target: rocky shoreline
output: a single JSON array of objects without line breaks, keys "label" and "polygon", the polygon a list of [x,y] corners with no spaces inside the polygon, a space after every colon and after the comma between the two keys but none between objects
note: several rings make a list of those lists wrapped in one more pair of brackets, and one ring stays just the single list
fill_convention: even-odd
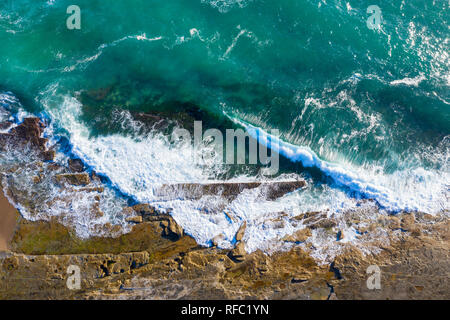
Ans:
[{"label": "rocky shoreline", "polygon": [[[4,151],[11,145],[34,153],[38,160],[32,164],[52,174],[39,174],[29,178],[37,185],[50,178],[65,194],[64,202],[77,201],[79,195],[92,197],[97,204],[84,213],[92,221],[100,221],[97,228],[104,228],[107,236],[81,237],[70,226],[70,216],[31,220],[19,217],[13,236],[8,245],[10,250],[0,255],[0,299],[324,299],[450,299],[449,224],[447,218],[419,213],[401,213],[395,216],[380,215],[376,220],[363,220],[372,212],[350,212],[344,215],[346,220],[341,221],[322,212],[311,212],[294,217],[306,227],[281,240],[291,245],[289,250],[277,251],[269,255],[259,250],[249,254],[245,251],[243,237],[246,225],[242,224],[235,237],[235,247],[228,250],[218,249],[214,240],[210,248],[200,247],[193,238],[185,234],[183,230],[169,214],[160,212],[148,204],[124,205],[120,215],[128,222],[126,233],[122,226],[103,222],[101,207],[106,186],[95,172],[88,172],[79,160],[70,158],[66,166],[53,163],[56,151],[47,149],[47,140],[42,137],[44,125],[38,118],[25,118],[23,123],[0,135],[0,148]],[[319,261],[313,253],[317,248],[307,240],[318,234],[335,237],[339,252],[329,262]],[[248,188],[260,187],[260,185],[230,184],[226,185],[185,185],[174,188],[187,190],[187,194],[223,192],[226,197]],[[29,199],[32,195],[7,183],[3,186],[11,199],[30,212],[38,210],[35,203]],[[339,227],[340,223],[350,223],[356,226],[361,237],[367,237],[363,246],[339,241],[345,237]],[[82,283],[81,289],[73,291],[67,288],[67,268],[71,265],[80,266]],[[377,265],[381,271],[381,289],[371,291],[366,283],[369,276],[366,271],[369,265]],[[301,187],[305,182],[278,185],[266,194],[276,197]],[[9,172],[22,169],[12,165]]]},{"label": "rocky shoreline", "polygon": [[[177,240],[164,239],[164,230],[159,223],[147,222],[133,228],[132,232],[124,238],[114,239],[90,239],[82,247],[80,240],[72,236],[60,243],[60,237],[64,232],[57,223],[21,221],[11,244],[13,251],[2,255],[0,259],[0,299],[322,299],[449,299],[449,225],[448,221],[435,221],[432,226],[418,222],[409,214],[403,214],[400,221],[417,232],[405,232],[388,246],[381,247],[382,253],[375,255],[365,255],[359,250],[350,246],[329,265],[319,265],[308,253],[297,247],[289,251],[268,255],[260,251],[248,254],[238,249],[228,250],[199,247],[191,237],[183,236]],[[42,239],[46,236],[57,244],[53,249],[50,243],[45,244],[46,254],[26,254],[29,249],[25,244],[29,237]],[[66,287],[68,265],[78,265],[81,270],[81,289],[73,291]],[[366,272],[369,265],[378,265],[381,271],[381,290],[369,290],[366,283],[369,276]],[[76,245],[90,254],[77,253]],[[93,253],[96,250],[115,253]]]}]

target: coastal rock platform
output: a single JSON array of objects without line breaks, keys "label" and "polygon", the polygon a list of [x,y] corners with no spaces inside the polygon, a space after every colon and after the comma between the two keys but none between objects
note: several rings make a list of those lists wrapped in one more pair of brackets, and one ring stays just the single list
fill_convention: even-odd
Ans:
[{"label": "coastal rock platform", "polygon": [[[347,212],[345,221],[358,227],[357,233],[363,236],[380,229],[385,236],[383,240],[373,237],[368,239],[363,246],[345,242],[345,236],[340,228],[342,221],[323,212],[310,212],[294,217],[305,227],[281,240],[290,245],[290,249],[266,253],[258,250],[248,254],[245,250],[245,222],[237,232],[235,247],[231,249],[199,246],[168,213],[160,212],[149,204],[124,206],[122,213],[130,227],[126,233],[120,225],[103,225],[113,236],[80,237],[59,218],[32,221],[19,216],[10,229],[12,235],[0,255],[0,299],[323,299],[450,299],[449,237],[450,233],[448,218],[420,213],[400,213],[394,216],[380,215],[376,221],[364,221],[364,215],[357,212]],[[66,167],[51,162],[55,153],[46,148],[46,140],[41,136],[43,125],[36,117],[24,122],[9,133],[0,135],[0,147],[4,149],[11,143],[32,149],[43,163],[36,164],[55,173],[51,176],[68,198],[81,194],[92,194],[96,201],[101,203],[105,187],[96,172],[87,172],[80,162],[72,158]],[[313,244],[307,240],[321,233],[334,236],[340,251],[330,260],[319,260],[313,253]],[[225,196],[232,196],[246,188],[259,187],[258,184],[230,184],[186,185],[175,188],[184,188],[195,196],[196,192],[211,193],[225,192]],[[302,181],[268,186],[267,196],[275,198],[304,186]],[[22,201],[28,195],[6,183],[4,192],[14,201],[22,202],[23,208],[35,210],[34,203]],[[81,286],[79,290],[70,290],[67,285],[69,277],[68,268],[74,265],[80,268]],[[380,288],[371,288],[368,282],[371,275],[367,271],[370,265],[380,269]],[[85,214],[101,219],[100,204]],[[46,179],[44,170],[41,175],[30,178],[37,185]],[[18,169],[12,165],[10,172]]]}]

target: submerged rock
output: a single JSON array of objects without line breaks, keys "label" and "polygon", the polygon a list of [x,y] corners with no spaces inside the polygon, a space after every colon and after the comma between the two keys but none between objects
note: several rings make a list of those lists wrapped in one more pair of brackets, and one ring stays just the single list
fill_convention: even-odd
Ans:
[{"label": "submerged rock", "polygon": [[206,195],[218,195],[231,200],[235,198],[246,189],[253,189],[261,187],[261,192],[266,199],[270,200],[274,200],[283,196],[289,193],[305,187],[307,182],[303,180],[296,180],[294,181],[281,181],[259,182],[229,182],[203,183],[189,183],[165,185],[155,191],[155,194],[163,198],[168,199],[184,197],[186,199],[199,199]]},{"label": "submerged rock", "polygon": [[84,166],[83,162],[79,159],[69,159],[68,162],[69,169],[73,172],[78,173],[83,172],[84,170]]}]

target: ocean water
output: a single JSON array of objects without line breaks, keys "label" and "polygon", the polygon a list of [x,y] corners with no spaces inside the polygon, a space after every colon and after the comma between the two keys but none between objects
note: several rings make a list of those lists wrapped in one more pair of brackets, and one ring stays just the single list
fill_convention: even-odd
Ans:
[{"label": "ocean water", "polygon": [[[53,143],[68,141],[69,147],[61,148],[58,160],[63,161],[69,154],[80,158],[91,168],[107,177],[111,188],[136,202],[146,202],[168,211],[200,244],[209,245],[215,237],[223,248],[232,246],[236,232],[243,221],[247,221],[246,250],[277,248],[282,237],[302,227],[293,223],[291,217],[307,211],[323,211],[335,216],[371,203],[384,215],[404,211],[440,214],[448,212],[450,171],[448,161],[450,142],[449,2],[442,0],[345,1],[337,0],[194,0],[190,1],[120,0],[115,1],[85,0],[1,0],[0,7],[0,89],[4,106],[14,97],[20,101],[19,113],[39,115],[50,124],[46,133]],[[186,111],[207,128],[242,128],[254,136],[269,138],[272,129],[280,130],[279,146],[273,150],[281,155],[279,176],[261,178],[253,169],[235,170],[215,162],[201,166],[191,162],[192,146],[172,144],[164,134],[147,129],[135,114],[159,112],[175,115]],[[158,186],[169,183],[219,181],[225,178],[235,181],[305,178],[309,186],[275,201],[261,200],[258,190],[246,191],[229,204],[219,197],[205,197],[199,200],[161,199],[154,191]],[[66,25],[67,7],[74,4],[81,8],[81,30],[69,30]],[[377,4],[382,14],[380,29],[369,29],[367,7]],[[103,90],[110,94],[104,101],[88,103],[82,99],[82,91]],[[343,226],[348,241],[357,241],[353,227]],[[87,236],[95,233],[88,228],[80,235]],[[224,212],[232,213],[235,218],[232,222]]]}]

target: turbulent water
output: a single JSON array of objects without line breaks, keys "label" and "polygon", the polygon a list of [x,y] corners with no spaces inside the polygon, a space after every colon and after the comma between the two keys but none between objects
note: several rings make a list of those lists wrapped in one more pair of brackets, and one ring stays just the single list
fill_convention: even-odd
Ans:
[{"label": "turbulent water", "polygon": [[[80,158],[91,168],[107,177],[111,188],[136,202],[146,202],[170,211],[176,220],[201,244],[208,245],[213,238],[222,235],[220,246],[229,247],[241,222],[247,220],[246,247],[248,251],[271,248],[276,240],[298,229],[280,211],[290,216],[309,211],[326,211],[329,215],[342,214],[365,203],[362,199],[371,199],[381,212],[418,211],[436,214],[449,210],[450,87],[449,52],[449,4],[447,0],[377,1],[382,14],[380,29],[369,29],[367,22],[371,14],[366,11],[373,1],[307,0],[174,0],[166,1],[144,0],[116,1],[76,0],[81,10],[81,30],[68,30],[66,9],[75,1],[2,0],[0,4],[0,79],[1,103],[9,106],[13,96],[22,102],[15,112],[39,115],[50,123],[47,133],[54,143],[66,137],[70,147],[61,148],[58,160],[70,153]],[[206,127],[234,127],[246,129],[250,134],[269,138],[272,128],[280,131],[276,150],[281,156],[280,175],[268,179],[281,179],[302,176],[309,186],[275,201],[261,201],[256,191],[246,191],[229,204],[206,197],[198,201],[160,199],[153,191],[155,186],[171,183],[216,181],[225,177],[237,181],[262,179],[251,170],[234,171],[222,165],[200,166],[188,161],[193,150],[189,145],[172,145],[162,133],[148,132],[134,115],[144,112],[177,112],[191,110]],[[104,103],[83,103],[80,92],[101,89],[110,92]],[[347,241],[353,241],[355,233],[349,228]],[[225,211],[232,212],[237,221],[230,221]],[[203,214],[213,206],[216,214]],[[103,209],[112,216],[118,210]],[[276,218],[284,220],[283,226],[277,225]]]}]

